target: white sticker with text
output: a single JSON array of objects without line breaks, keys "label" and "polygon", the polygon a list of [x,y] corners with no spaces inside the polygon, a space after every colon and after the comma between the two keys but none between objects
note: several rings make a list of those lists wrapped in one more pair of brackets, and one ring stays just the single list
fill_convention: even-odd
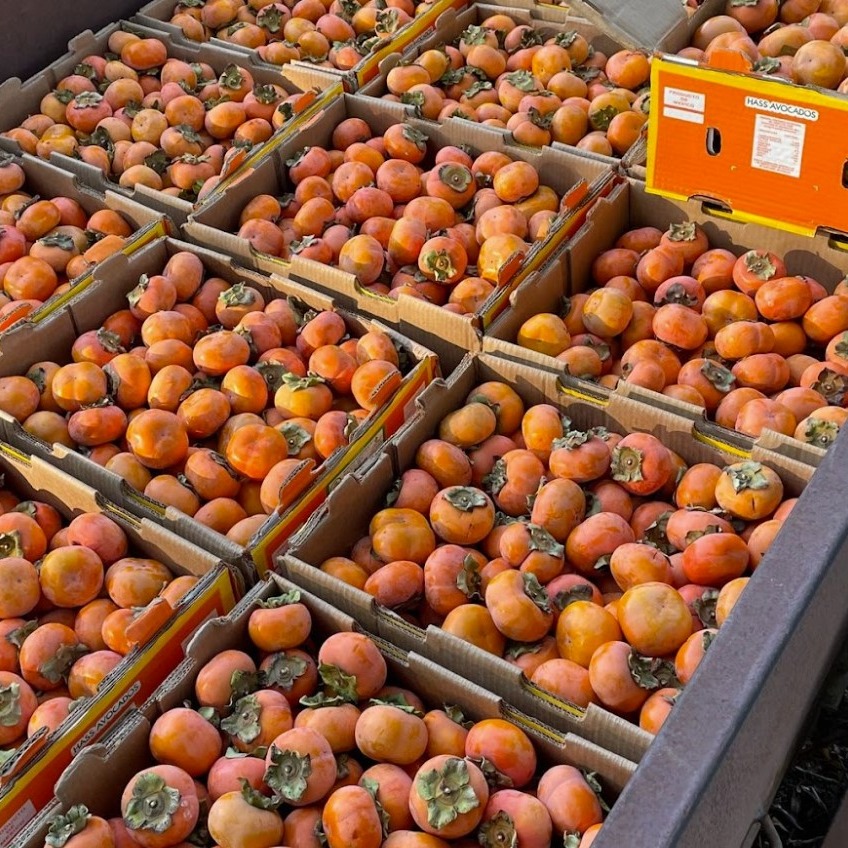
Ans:
[{"label": "white sticker with text", "polygon": [[754,168],[796,178],[800,177],[804,146],[806,126],[804,124],[764,115],[756,115],[751,163]]}]

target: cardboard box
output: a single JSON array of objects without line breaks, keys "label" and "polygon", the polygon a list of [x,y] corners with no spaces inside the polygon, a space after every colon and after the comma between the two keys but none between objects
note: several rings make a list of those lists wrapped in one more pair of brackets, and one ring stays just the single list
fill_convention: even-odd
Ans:
[{"label": "cardboard box", "polygon": [[[398,65],[411,63],[427,50],[443,48],[447,45],[455,43],[469,26],[478,25],[487,18],[495,14],[507,14],[519,24],[529,24],[545,39],[564,32],[576,31],[586,38],[592,47],[608,55],[622,49],[622,45],[592,24],[560,14],[561,22],[548,20],[539,16],[540,7],[520,8],[508,2],[506,5],[486,4],[473,4],[462,10],[448,9],[440,15],[434,27],[413,43],[403,54],[395,53],[380,63],[379,76],[363,86],[357,93],[363,96],[381,98],[387,93],[386,78],[389,72]],[[555,150],[563,150],[617,167],[622,160],[582,150],[574,146],[554,142],[550,147]],[[414,107],[387,101],[383,104],[393,113],[397,123],[415,115]],[[635,168],[642,166],[639,176],[644,174],[644,159],[629,163]],[[511,131],[499,130],[514,144]],[[428,126],[435,126],[438,122],[423,119]]]},{"label": "cardboard box", "polygon": [[[272,575],[270,580],[259,585],[228,615],[206,623],[188,644],[186,659],[164,683],[144,709],[133,714],[101,744],[88,749],[62,776],[56,785],[54,802],[19,837],[16,848],[41,848],[50,819],[75,804],[84,803],[94,814],[108,816],[118,813],[121,790],[137,771],[153,763],[148,746],[149,725],[165,710],[179,706],[194,695],[194,682],[202,666],[220,652],[229,649],[242,649],[247,642],[247,620],[257,601],[295,588],[291,583]],[[456,704],[469,719],[499,718],[509,720],[523,729],[533,742],[543,765],[570,764],[595,772],[610,799],[623,788],[635,768],[634,764],[587,741],[570,735],[558,733],[525,715],[497,696],[419,656],[384,646],[378,641],[389,668],[389,684],[404,686],[417,693],[429,708],[442,708],[445,703]],[[303,591],[300,600],[309,608],[313,622],[313,632],[325,636],[335,633],[361,630],[353,618]]]},{"label": "cardboard box", "polygon": [[[483,345],[485,352],[555,371],[575,393],[605,403],[611,394],[599,385],[567,375],[556,359],[519,346],[515,341],[521,325],[532,316],[544,312],[560,312],[564,298],[592,288],[591,265],[600,252],[611,247],[621,234],[632,227],[653,226],[665,231],[671,223],[692,221],[703,227],[713,248],[729,249],[738,255],[752,248],[770,250],[786,258],[789,273],[812,276],[830,290],[848,273],[848,253],[822,236],[813,239],[775,230],[758,224],[742,222],[711,210],[698,201],[678,202],[649,194],[643,184],[631,179],[616,187],[608,197],[600,199],[588,213],[586,221],[568,245],[563,264],[539,279],[525,283],[511,296],[511,305],[487,330]],[[708,421],[701,408],[621,381],[615,391],[669,410],[693,420],[698,433],[705,439],[715,440],[727,451],[749,455],[756,445],[817,467],[826,452],[822,449],[768,429],[756,440]]]},{"label": "cardboard box", "polygon": [[[128,238],[122,252],[128,256],[153,239],[169,235],[174,227],[168,218],[125,196],[109,190],[101,193],[81,183],[80,179],[51,163],[28,154],[13,159],[26,173],[24,190],[43,199],[49,199],[60,196],[68,197],[79,203],[89,216],[100,209],[110,209],[120,213],[125,220],[135,228],[135,232]],[[30,321],[54,311],[76,293],[85,289],[93,280],[92,270],[71,281],[71,292],[52,296],[15,330],[28,328]],[[8,331],[20,318],[13,313],[6,316],[0,324],[0,332]]]},{"label": "cardboard box", "polygon": [[[762,568],[758,569],[691,682],[691,697],[682,697],[606,821],[593,848],[693,848],[754,845],[760,817],[767,811],[825,680],[845,642],[846,624],[845,596],[848,591],[848,501],[843,497],[848,440],[840,438],[831,448],[772,544]],[[844,845],[845,827],[836,829],[834,847]],[[770,846],[780,845],[772,829]]]},{"label": "cardboard box", "polygon": [[502,133],[465,121],[438,126],[412,118],[404,122],[428,134],[433,149],[450,144],[467,144],[475,151],[500,150],[514,158],[532,163],[543,175],[543,181],[569,199],[569,210],[561,217],[561,223],[546,241],[538,243],[519,267],[507,269],[501,285],[476,316],[458,316],[426,302],[405,297],[396,300],[364,290],[352,274],[295,256],[290,262],[253,251],[249,243],[236,235],[240,213],[247,201],[262,192],[280,196],[288,190],[285,162],[308,141],[312,144],[328,146],[335,127],[347,117],[359,117],[367,121],[374,132],[381,133],[398,122],[395,113],[382,102],[348,94],[328,105],[298,137],[291,137],[257,164],[252,174],[196,212],[183,229],[190,240],[237,257],[241,263],[261,271],[301,282],[331,294],[343,305],[382,320],[435,350],[447,370],[456,366],[466,352],[480,350],[482,329],[505,307],[509,293],[520,281],[552,259],[579,222],[583,202],[609,188],[614,174],[606,164],[560,150],[528,148],[510,144]]},{"label": "cardboard box", "polygon": [[671,56],[654,58],[652,66],[652,101],[658,106],[650,111],[648,184],[651,191],[686,200],[697,195],[718,202],[742,219],[764,223],[793,232],[813,235],[819,227],[848,233],[848,215],[845,204],[845,156],[841,146],[833,141],[840,137],[848,108],[848,98],[833,91],[809,88],[778,79],[700,66],[690,60]]},{"label": "cardboard box", "polygon": [[[279,85],[292,94],[307,90],[302,106],[303,109],[337,95],[339,91],[315,69],[305,68],[288,73],[252,62],[248,56],[235,55],[222,47],[221,43],[200,45],[185,41],[177,42],[169,34],[126,22],[118,22],[106,26],[95,34],[88,30],[74,37],[68,44],[68,52],[39,73],[24,82],[16,78],[7,79],[0,86],[0,132],[16,127],[28,116],[39,113],[40,100],[48,93],[87,56],[106,52],[108,37],[118,29],[135,32],[143,37],[157,37],[166,44],[169,56],[187,61],[208,63],[219,73],[229,64],[236,62],[249,71],[257,83]],[[100,170],[80,160],[54,153],[50,159],[59,166],[77,175],[87,184],[102,193],[109,191],[134,199],[139,203],[169,216],[178,225],[184,223],[194,207],[190,202],[141,186],[130,190],[105,177]],[[0,149],[20,155],[22,151],[13,140],[0,136]],[[291,131],[295,118],[277,132],[285,134]],[[225,188],[232,181],[222,181],[212,194]],[[316,86],[324,93],[320,97],[308,90]]]},{"label": "cardboard box", "polygon": [[[353,92],[378,73],[378,66],[385,57],[401,50],[430,26],[444,9],[462,4],[465,0],[439,0],[430,9],[417,15],[390,39],[385,39],[377,48],[346,72],[330,67],[321,67],[320,71],[330,80],[341,84],[345,92]],[[147,26],[167,31],[184,42],[188,42],[180,28],[169,22],[178,3],[173,0],[153,0],[140,9],[132,19]],[[253,57],[254,61],[268,68],[280,68],[259,60],[255,50],[234,45],[213,37],[209,43],[221,45]],[[315,67],[306,61],[294,61],[283,67],[310,69]]]},{"label": "cardboard box", "polygon": [[68,520],[83,512],[103,513],[121,526],[130,539],[130,554],[158,559],[178,575],[193,574],[201,578],[196,587],[172,611],[164,600],[147,608],[148,612],[133,625],[140,628],[138,645],[102,683],[99,693],[74,710],[53,734],[39,733],[27,740],[0,769],[0,844],[14,845],[16,832],[51,801],[53,784],[82,748],[97,741],[131,709],[140,707],[184,655],[187,638],[207,619],[228,612],[244,589],[239,570],[146,519],[135,518],[113,503],[94,488],[5,443],[0,443],[0,469],[7,485],[24,499],[37,499],[51,504]]},{"label": "cardboard box", "polygon": [[[385,407],[373,414],[358,432],[348,449],[338,451],[312,472],[306,463],[294,472],[292,483],[299,493],[293,503],[283,505],[283,513],[270,516],[246,550],[175,509],[163,506],[129,487],[121,478],[62,445],[48,445],[28,434],[12,417],[0,412],[0,429],[10,441],[58,465],[134,512],[164,524],[184,538],[226,560],[241,564],[249,581],[269,568],[272,555],[324,499],[328,490],[346,470],[378,449],[411,415],[415,398],[438,373],[438,363],[434,354],[383,325],[339,310],[351,333],[359,336],[374,328],[387,332],[408,363],[403,385]],[[294,297],[312,309],[336,309],[332,299],[291,282],[273,281],[239,267],[228,257],[171,239],[158,239],[128,258],[120,255],[107,259],[95,273],[95,281],[88,289],[23,332],[0,339],[0,375],[22,374],[37,361],[69,362],[72,343],[80,333],[99,328],[109,314],[126,306],[126,294],[137,284],[140,274],[158,274],[172,254],[186,249],[200,256],[208,273],[234,282],[245,281],[262,292],[265,298]]]},{"label": "cardboard box", "polygon": [[[440,420],[449,412],[463,405],[472,388],[487,380],[500,380],[508,383],[529,403],[550,402],[564,411],[582,429],[598,425],[619,433],[638,431],[651,432],[690,463],[707,462],[725,465],[739,458],[699,439],[691,421],[666,410],[649,407],[630,398],[614,395],[604,408],[566,394],[554,373],[483,354],[469,357],[446,382],[436,381],[419,399],[420,413],[385,448],[378,460],[360,475],[352,474],[338,486],[328,501],[292,541],[288,552],[279,559],[278,572],[357,618],[366,629],[399,646],[432,659],[500,695],[520,709],[562,731],[575,733],[637,762],[648,747],[651,737],[634,725],[595,706],[583,710],[560,701],[532,686],[515,666],[463,642],[434,626],[423,631],[393,612],[377,605],[372,597],[327,575],[317,567],[330,556],[346,555],[356,541],[367,534],[371,517],[386,505],[384,499],[397,477],[414,463],[416,448],[437,431]],[[809,480],[813,469],[797,461],[757,448],[751,455],[779,472],[789,494],[799,494]]]}]

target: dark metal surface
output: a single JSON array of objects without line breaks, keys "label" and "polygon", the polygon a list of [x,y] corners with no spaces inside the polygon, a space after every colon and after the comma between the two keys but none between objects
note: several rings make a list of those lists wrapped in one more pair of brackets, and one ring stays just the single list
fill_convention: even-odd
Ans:
[{"label": "dark metal surface", "polygon": [[593,848],[734,848],[743,844],[752,822],[766,812],[813,702],[845,636],[848,619],[848,504],[844,471],[848,464],[848,437],[843,435],[823,462],[710,651],[616,805]]},{"label": "dark metal surface", "polygon": [[12,77],[29,78],[64,54],[70,39],[86,29],[97,31],[110,22],[132,16],[147,0],[75,0],[69,3],[58,0],[0,0],[0,81]]}]

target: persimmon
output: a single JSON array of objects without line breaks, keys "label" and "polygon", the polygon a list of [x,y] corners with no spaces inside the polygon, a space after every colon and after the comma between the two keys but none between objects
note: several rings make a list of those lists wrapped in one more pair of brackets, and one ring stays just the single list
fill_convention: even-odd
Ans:
[{"label": "persimmon", "polygon": [[637,650],[650,656],[662,656],[678,649],[691,633],[691,616],[685,602],[676,590],[667,584],[654,582],[636,585],[625,592],[618,604],[618,622],[627,641]]},{"label": "persimmon", "polygon": [[[121,796],[121,810],[124,821],[133,839],[145,848],[163,848],[186,838],[194,828],[199,817],[199,802],[196,789],[190,775],[178,767],[166,765],[158,765],[138,772],[127,785]],[[172,800],[166,804],[163,795]]]}]

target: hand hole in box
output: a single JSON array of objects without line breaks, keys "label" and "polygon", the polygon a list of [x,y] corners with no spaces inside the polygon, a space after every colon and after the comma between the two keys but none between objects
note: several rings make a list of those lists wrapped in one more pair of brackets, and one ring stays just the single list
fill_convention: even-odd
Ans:
[{"label": "hand hole in box", "polygon": [[713,127],[707,128],[706,139],[706,144],[707,152],[712,156],[720,155],[722,143],[720,130]]},{"label": "hand hole in box", "polygon": [[842,174],[841,179],[843,187],[848,188],[848,160],[846,160],[842,167]]}]

